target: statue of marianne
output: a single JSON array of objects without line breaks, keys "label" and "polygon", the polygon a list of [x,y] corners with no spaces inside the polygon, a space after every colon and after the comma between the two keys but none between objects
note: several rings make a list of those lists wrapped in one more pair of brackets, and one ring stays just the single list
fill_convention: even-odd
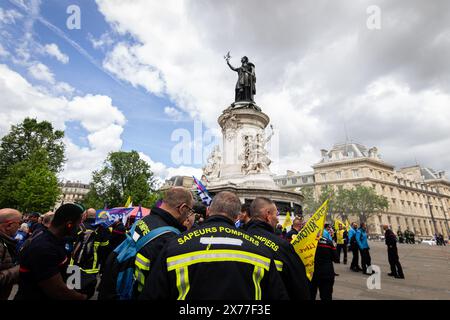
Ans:
[{"label": "statue of marianne", "polygon": [[250,102],[254,102],[254,96],[256,93],[255,83],[256,83],[255,67],[253,63],[250,63],[248,58],[246,56],[242,57],[241,61],[242,65],[238,68],[235,68],[228,62],[231,57],[229,51],[228,54],[224,57],[227,62],[228,66],[234,71],[238,73],[238,79],[236,84],[235,93],[235,102],[241,102],[239,101]]}]

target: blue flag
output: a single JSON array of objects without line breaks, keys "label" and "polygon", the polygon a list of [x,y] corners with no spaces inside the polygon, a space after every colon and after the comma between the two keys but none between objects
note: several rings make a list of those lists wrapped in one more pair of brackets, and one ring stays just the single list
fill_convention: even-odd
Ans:
[{"label": "blue flag", "polygon": [[212,201],[212,198],[210,197],[208,192],[205,186],[197,179],[193,176],[194,180],[194,182],[196,185],[198,194],[201,199],[202,203],[203,203],[208,206],[209,206]]}]

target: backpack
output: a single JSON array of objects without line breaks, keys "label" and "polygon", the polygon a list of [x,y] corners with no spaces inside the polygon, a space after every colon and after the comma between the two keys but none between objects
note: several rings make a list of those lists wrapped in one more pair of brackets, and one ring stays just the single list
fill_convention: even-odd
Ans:
[{"label": "backpack", "polygon": [[145,235],[141,237],[135,230],[136,226],[139,221],[136,221],[132,227],[129,234],[126,234],[126,239],[113,251],[116,255],[115,262],[119,265],[119,270],[116,283],[116,290],[119,300],[128,300],[132,299],[136,280],[134,276],[135,266],[134,268],[134,263],[137,253],[146,245],[160,236],[171,232],[177,235],[181,233],[179,230],[173,227],[167,226],[155,228]]},{"label": "backpack", "polygon": [[75,243],[72,256],[71,265],[76,265],[84,269],[91,269],[97,267],[93,265],[94,261],[95,249],[94,243],[96,239],[98,232],[98,227],[95,229],[88,229],[84,224],[80,225],[81,231],[79,232],[79,236],[76,243]]}]

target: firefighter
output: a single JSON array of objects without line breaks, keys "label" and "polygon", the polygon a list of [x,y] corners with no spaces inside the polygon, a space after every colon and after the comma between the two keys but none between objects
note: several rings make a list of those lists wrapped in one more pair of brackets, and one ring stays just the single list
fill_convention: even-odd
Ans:
[{"label": "firefighter", "polygon": [[[99,300],[111,300],[124,299],[121,295],[121,288],[117,288],[117,281],[119,273],[128,268],[133,268],[136,281],[133,285],[133,291],[131,299],[136,298],[142,290],[144,286],[146,278],[155,259],[167,241],[176,236],[176,232],[166,232],[163,234],[159,234],[156,238],[149,242],[130,259],[125,263],[119,263],[117,259],[120,254],[114,251],[108,257],[99,288]],[[131,235],[131,237],[138,238],[144,237],[152,231],[164,227],[171,227],[180,233],[187,230],[183,224],[191,215],[195,213],[192,208],[194,202],[192,195],[188,189],[181,187],[172,187],[165,192],[161,205],[151,209],[151,214],[136,222],[135,227],[136,235]]]},{"label": "firefighter", "polygon": [[256,239],[244,231],[237,229],[235,224],[241,208],[241,203],[238,197],[232,192],[222,191],[215,196],[208,210],[208,219],[198,228],[192,231],[184,233],[167,243],[158,257],[146,281],[145,287],[140,299],[214,300],[230,299],[237,300],[287,299],[288,295],[275,265],[272,253],[261,241]]},{"label": "firefighter", "polygon": [[278,222],[277,212],[277,208],[274,202],[268,198],[258,197],[251,203],[250,207],[251,219],[247,227],[247,231],[273,251],[277,263],[279,261],[283,264],[278,267],[280,274],[291,300],[310,300],[309,286],[304,265],[291,244],[275,234],[275,228]]}]

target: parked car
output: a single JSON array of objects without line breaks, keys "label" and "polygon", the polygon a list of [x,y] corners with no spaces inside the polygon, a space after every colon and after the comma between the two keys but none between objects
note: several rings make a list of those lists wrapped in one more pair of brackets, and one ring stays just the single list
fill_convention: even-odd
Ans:
[{"label": "parked car", "polygon": [[432,238],[428,239],[426,239],[421,241],[421,243],[430,245],[431,246],[436,245],[436,240]]}]

